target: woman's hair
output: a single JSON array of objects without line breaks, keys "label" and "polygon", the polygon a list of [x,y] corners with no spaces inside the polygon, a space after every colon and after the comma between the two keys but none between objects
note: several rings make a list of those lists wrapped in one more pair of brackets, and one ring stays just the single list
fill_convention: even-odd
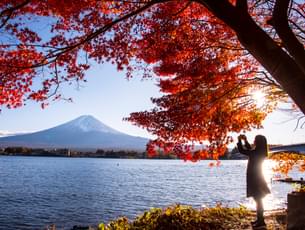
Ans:
[{"label": "woman's hair", "polygon": [[257,150],[263,155],[261,156],[265,156],[266,157],[268,153],[268,149],[267,140],[265,136],[261,135],[257,135],[254,142],[256,147],[254,148]]}]

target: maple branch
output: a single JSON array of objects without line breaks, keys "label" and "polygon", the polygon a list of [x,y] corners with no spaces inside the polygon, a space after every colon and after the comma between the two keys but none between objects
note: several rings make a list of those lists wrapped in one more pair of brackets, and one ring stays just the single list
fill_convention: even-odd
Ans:
[{"label": "maple branch", "polygon": [[0,18],[5,16],[6,15],[7,15],[5,19],[4,18],[0,26],[0,29],[3,28],[12,16],[14,11],[15,11],[22,8],[23,7],[29,3],[30,3],[30,0],[25,0],[24,2],[20,3],[20,4],[13,7],[8,8],[4,10],[0,13]]},{"label": "maple branch", "polygon": [[276,82],[270,77],[268,75],[265,71],[249,71],[245,73],[241,73],[240,75],[250,74],[251,73],[255,73],[264,75],[264,76],[266,79],[255,77],[257,78],[250,78],[252,79],[256,79],[266,83],[269,85],[271,85],[275,86],[280,89],[282,90],[282,86],[280,85]]},{"label": "maple branch", "polygon": [[239,47],[228,46],[222,45],[211,45],[209,46],[205,46],[201,48],[201,50],[212,49],[222,49],[226,50],[239,51],[243,51],[246,49]]},{"label": "maple branch", "polygon": [[283,42],[285,47],[289,53],[294,59],[304,74],[305,72],[305,51],[304,47],[299,41],[291,29],[288,22],[288,14],[289,4],[291,0],[276,0],[275,4],[272,18],[269,22],[275,29],[280,38]]},{"label": "maple branch", "polygon": [[82,40],[70,46],[63,48],[63,50],[59,55],[68,51],[70,51],[82,45],[87,42],[92,40],[101,34],[106,32],[107,31],[117,24],[140,13],[144,11],[154,5],[158,3],[164,2],[164,0],[152,0],[145,5],[117,19],[109,23],[98,29],[94,32],[88,35]]},{"label": "maple branch", "polygon": [[[301,120],[304,118],[305,118],[305,116],[302,116],[298,118],[297,121],[296,126],[294,130],[295,131],[296,131],[299,125]],[[304,121],[300,127],[301,127],[302,130],[304,123]]]},{"label": "maple branch", "polygon": [[45,48],[49,48],[55,50],[61,50],[62,48],[63,47],[49,46],[51,45],[39,44],[33,44],[23,43],[15,44],[11,43],[7,43],[5,44],[0,44],[0,48],[11,47],[19,47],[17,48],[26,47],[30,47]]},{"label": "maple branch", "polygon": [[251,8],[254,8],[263,4],[264,4],[264,1],[260,0],[256,0],[254,4],[252,4]]},{"label": "maple branch", "polygon": [[60,84],[58,74],[57,60],[56,62],[56,59],[54,63],[55,67],[54,65],[55,71],[55,76],[56,82],[55,80],[56,86],[56,87],[54,91],[49,95],[48,94],[48,98],[50,98],[57,94],[57,92],[59,88]]},{"label": "maple branch", "polygon": [[291,9],[296,12],[300,17],[305,18],[304,11],[303,13],[298,10],[299,9],[293,8]]},{"label": "maple branch", "polygon": [[191,19],[191,22],[196,22],[200,24],[204,24],[202,23],[208,24],[212,24],[224,26],[226,24],[221,22],[223,21],[212,21],[205,19]]},{"label": "maple branch", "polygon": [[[305,34],[305,30],[298,25],[297,23],[292,20],[289,20],[290,23],[294,25],[296,29],[298,29],[301,33]],[[304,39],[305,38],[299,35],[301,37]]]},{"label": "maple branch", "polygon": [[241,80],[240,82],[233,87],[229,89],[222,94],[218,97],[214,98],[214,99],[209,101],[205,106],[211,106],[215,103],[229,94],[235,90],[236,90],[241,86],[242,82]]},{"label": "maple branch", "polygon": [[[142,12],[154,5],[163,2],[170,1],[172,0],[153,0],[149,2],[148,2],[143,6],[117,19],[116,19],[84,37],[83,39],[78,42],[75,43],[65,47],[59,48],[54,48],[55,50],[50,52],[49,54],[44,57],[44,59],[37,63],[29,66],[20,66],[18,67],[14,66],[14,68],[24,69],[27,68],[36,68],[51,64],[51,63],[55,62],[57,58],[66,53],[74,50],[75,49],[99,36],[99,35],[104,33],[110,29],[114,26],[123,21],[137,15]],[[26,0],[29,1],[31,0]]]}]

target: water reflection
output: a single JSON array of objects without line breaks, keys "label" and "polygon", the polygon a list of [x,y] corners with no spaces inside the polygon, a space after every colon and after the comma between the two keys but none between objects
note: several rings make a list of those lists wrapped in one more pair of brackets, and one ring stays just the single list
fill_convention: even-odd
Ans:
[{"label": "water reflection", "polygon": [[[178,203],[199,208],[203,205],[210,206],[220,203],[225,206],[236,206],[242,204],[255,210],[254,202],[250,199],[246,199],[246,171],[247,161],[242,160],[222,161],[221,167],[208,167],[210,161],[203,161],[195,163],[172,160],[142,160],[62,158],[0,157],[0,229],[12,230],[19,229],[29,230],[36,229],[43,229],[47,225],[55,223],[59,229],[70,229],[74,225],[94,225],[102,221],[106,222],[123,215],[132,218],[151,207],[164,207]],[[270,161],[266,161],[263,169],[272,193],[265,198],[264,202],[267,210],[285,207],[287,193],[292,190],[291,186],[284,183],[271,183],[271,179],[274,175]]]},{"label": "water reflection", "polygon": [[[273,169],[276,165],[277,164],[275,161],[271,160],[265,160],[262,168],[265,179],[271,191],[271,194],[268,194],[263,200],[265,210],[272,210],[281,208],[286,207],[286,199],[283,199],[283,191],[285,195],[293,190],[293,188],[291,185],[278,182],[274,181],[274,180],[278,175],[278,173],[273,171]],[[244,204],[246,207],[253,210],[256,209],[256,205],[255,201],[251,198],[247,198]],[[280,193],[278,192],[281,191]]]}]

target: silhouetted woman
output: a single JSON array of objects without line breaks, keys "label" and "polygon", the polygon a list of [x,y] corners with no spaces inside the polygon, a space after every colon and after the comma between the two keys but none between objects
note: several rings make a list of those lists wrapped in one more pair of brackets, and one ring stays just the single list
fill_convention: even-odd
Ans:
[{"label": "silhouetted woman", "polygon": [[[265,180],[262,169],[262,164],[264,160],[267,156],[268,150],[266,137],[258,134],[255,138],[254,145],[254,149],[251,149],[251,145],[249,144],[245,135],[241,135],[238,137],[238,141],[237,145],[239,152],[243,154],[248,156],[247,175],[247,197],[253,197],[256,203],[257,220],[251,224],[255,227],[261,227],[266,226],[263,215],[264,211],[263,204],[262,200],[264,196],[271,192],[270,191]],[[244,145],[242,144],[242,140],[244,140]]]}]

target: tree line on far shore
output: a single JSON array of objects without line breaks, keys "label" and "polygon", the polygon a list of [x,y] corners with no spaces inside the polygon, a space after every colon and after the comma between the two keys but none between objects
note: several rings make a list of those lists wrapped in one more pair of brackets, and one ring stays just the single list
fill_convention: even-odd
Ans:
[{"label": "tree line on far shore", "polygon": [[[8,147],[0,149],[0,155],[17,156],[43,156],[66,157],[87,157],[110,158],[115,158],[138,159],[146,159],[152,157],[148,157],[147,152],[143,151],[130,150],[112,149],[99,149],[85,150],[87,149],[78,150],[66,148],[40,148],[18,147]],[[160,154],[152,158],[157,159],[172,159],[176,158],[176,156],[169,154]]]},{"label": "tree line on far shore", "polygon": [[[149,156],[146,151],[127,150],[116,149],[118,150],[112,149],[108,149],[86,150],[77,150],[66,148],[47,148],[49,149],[41,148],[17,147],[11,146],[13,147],[0,148],[0,155],[15,156],[43,156],[66,157],[87,157],[108,158],[112,158],[135,159],[177,159],[177,156],[175,154],[167,153],[165,155],[163,151],[159,151],[157,155],[153,156]],[[230,159],[231,154],[232,153],[228,151],[221,159]]]}]

